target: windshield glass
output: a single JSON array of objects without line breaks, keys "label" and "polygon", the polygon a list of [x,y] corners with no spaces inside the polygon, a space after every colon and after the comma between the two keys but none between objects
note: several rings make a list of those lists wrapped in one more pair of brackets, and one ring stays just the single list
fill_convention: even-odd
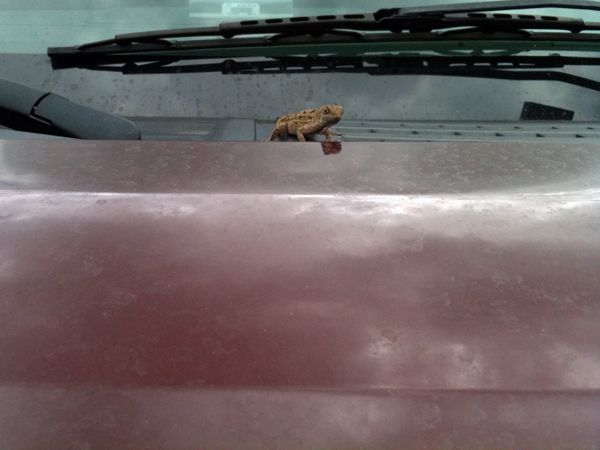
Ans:
[{"label": "windshield glass", "polygon": [[[119,54],[116,61],[103,65],[100,60],[81,61],[61,67],[48,53],[49,48],[68,51],[81,44],[112,39],[116,35],[171,29],[211,27],[226,22],[303,24],[303,18],[374,12],[381,9],[455,5],[457,0],[326,0],[0,0],[0,78],[52,93],[87,107],[128,118],[151,117],[178,118],[181,122],[142,123],[142,135],[169,139],[266,140],[280,117],[326,105],[343,105],[343,118],[335,128],[344,133],[343,140],[458,140],[470,138],[483,140],[524,139],[519,122],[504,128],[481,126],[480,121],[501,123],[553,118],[583,123],[600,121],[599,35],[600,12],[577,9],[542,8],[517,10],[506,21],[509,27],[498,30],[465,26],[429,30],[335,29],[311,35],[298,28],[283,36],[264,28],[267,38],[251,32],[225,40],[220,34],[196,37],[167,37],[169,44],[162,40],[103,45],[130,54]],[[579,138],[597,130],[596,125],[585,126],[583,133],[550,125],[526,132],[527,140]],[[560,26],[581,21],[559,20],[555,17],[584,19],[587,28],[573,32]],[[138,46],[150,46],[149,60],[134,60]],[[538,28],[520,27],[519,18],[533,16]],[[77,56],[89,57],[87,50],[101,54],[101,46],[76,49]],[[488,15],[492,24],[499,24],[510,10]],[[5,94],[4,104],[15,106],[8,88]],[[426,125],[409,126],[403,121],[428,121]],[[459,130],[443,122],[469,124]],[[179,46],[192,44],[207,47],[187,50]],[[558,23],[558,29],[546,29],[546,23]],[[288,17],[295,20],[271,21],[267,19]],[[222,123],[212,119],[239,121]],[[0,125],[12,127],[8,119]],[[481,6],[487,2],[469,2]]]},{"label": "windshield glass", "polygon": [[[0,0],[0,40],[3,52],[22,53],[45,53],[48,47],[77,45],[86,42],[106,39],[118,34],[163,29],[213,26],[222,22],[283,17],[372,12],[382,8],[392,8],[441,4],[455,4],[457,0],[426,1],[379,0],[375,2],[364,0],[203,0]],[[520,13],[548,14],[583,18],[587,20],[600,21],[600,13],[577,10],[538,9],[533,11],[521,10]]]}]

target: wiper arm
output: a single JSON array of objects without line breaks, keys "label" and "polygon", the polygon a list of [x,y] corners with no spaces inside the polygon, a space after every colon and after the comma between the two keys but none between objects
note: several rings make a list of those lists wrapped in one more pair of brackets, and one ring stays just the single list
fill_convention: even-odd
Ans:
[{"label": "wiper arm", "polygon": [[600,5],[597,1],[587,0],[548,0],[544,1],[532,0],[501,0],[499,1],[493,1],[436,5],[420,7],[412,7],[400,8],[399,10],[404,16],[417,15],[446,14],[469,13],[485,12],[494,11],[494,12],[514,10],[545,8],[550,8],[578,10],[600,11]]},{"label": "wiper arm", "polygon": [[37,132],[47,134],[85,139],[135,140],[140,139],[140,131],[134,123],[121,117],[71,102],[65,98],[18,83],[0,78],[0,123],[16,130]]},{"label": "wiper arm", "polygon": [[[162,46],[162,49],[174,48],[173,43],[165,39],[196,37],[220,37],[229,39],[235,36],[254,34],[285,35],[307,35],[318,36],[342,30],[363,31],[387,31],[398,33],[403,31],[420,32],[463,26],[474,26],[483,29],[501,30],[524,29],[561,29],[575,33],[585,30],[599,28],[587,26],[581,19],[549,18],[542,16],[497,14],[485,15],[487,11],[501,11],[548,7],[564,9],[578,9],[594,11],[600,11],[600,4],[594,1],[584,0],[505,0],[501,1],[466,3],[434,6],[382,9],[374,13],[317,16],[313,17],[296,17],[224,23],[214,27],[191,28],[153,31],[118,35],[112,39],[88,43],[74,47],[58,48],[48,48],[48,54],[52,57],[71,56],[95,49],[104,54],[119,51],[144,51],[144,48],[135,48],[131,44],[140,43],[154,43]],[[466,14],[460,18],[447,15]]]}]

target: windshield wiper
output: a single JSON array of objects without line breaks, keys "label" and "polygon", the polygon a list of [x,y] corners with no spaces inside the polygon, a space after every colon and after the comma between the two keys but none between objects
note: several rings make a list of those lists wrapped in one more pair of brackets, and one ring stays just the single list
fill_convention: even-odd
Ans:
[{"label": "windshield wiper", "polygon": [[[112,57],[116,62],[125,61],[136,62],[151,61],[165,57],[179,60],[262,56],[266,57],[298,55],[335,54],[353,55],[370,52],[389,51],[414,50],[403,45],[409,43],[424,43],[419,50],[436,51],[447,42],[478,42],[483,44],[480,49],[485,47],[485,42],[491,42],[489,49],[498,48],[498,42],[511,42],[511,46],[519,51],[544,50],[544,43],[570,43],[579,44],[563,50],[582,50],[594,51],[600,41],[600,33],[583,33],[582,31],[600,31],[600,23],[585,23],[581,19],[561,18],[552,18],[545,16],[525,16],[521,19],[510,17],[493,17],[478,12],[474,18],[469,15],[446,16],[442,19],[437,18],[427,19],[418,26],[413,21],[409,32],[379,33],[360,34],[354,31],[332,29],[321,34],[278,34],[266,36],[229,39],[207,39],[172,41],[161,39],[132,43],[88,44],[77,47],[48,48],[48,52],[54,69],[82,67],[84,63],[107,63]],[[548,32],[549,28],[558,32]],[[533,30],[545,30],[540,33]],[[525,44],[519,46],[518,41]]]},{"label": "windshield wiper", "polygon": [[[71,47],[47,49],[54,69],[76,68],[120,72],[126,74],[213,72],[244,74],[265,73],[330,72],[367,73],[371,75],[433,75],[530,80],[555,80],[600,91],[600,82],[554,70],[570,66],[600,65],[599,58],[577,58],[561,56],[555,52],[575,50],[596,51],[600,42],[600,33],[585,33],[600,30],[600,24],[572,18],[500,13],[496,11],[546,7],[600,11],[600,3],[580,0],[512,0],[435,6],[387,9],[370,14],[349,14],[338,16],[294,17],[283,19],[252,20],[204,28],[169,30],[119,35],[114,39]],[[554,54],[532,57],[518,54],[529,50],[549,51]],[[219,59],[219,63],[203,64],[180,64],[186,60]],[[175,37],[212,37],[217,39],[168,40]],[[264,36],[231,38],[236,35],[261,34]],[[251,62],[247,58],[263,58]],[[246,58],[244,62],[232,58]],[[380,31],[367,33],[359,31]]]},{"label": "windshield wiper", "polygon": [[389,56],[335,57],[282,57],[271,60],[238,61],[231,59],[216,63],[173,65],[173,59],[166,59],[144,64],[138,64],[129,62],[119,65],[113,64],[88,64],[85,68],[99,71],[120,72],[126,75],[200,73],[217,72],[226,75],[245,75],[315,73],[363,73],[376,76],[393,75],[428,75],[466,77],[511,80],[523,80],[556,81],[593,90],[600,91],[600,82],[595,80],[552,69],[561,69],[571,66],[600,66],[600,58],[590,57],[570,57],[557,55],[545,56],[500,55],[490,56],[441,56],[437,55]]},{"label": "windshield wiper", "polygon": [[[316,16],[312,17],[296,17],[223,23],[215,27],[176,29],[124,34],[118,35],[112,39],[88,43],[72,47],[48,48],[48,54],[53,60],[83,56],[155,51],[171,51],[191,48],[188,41],[178,42],[167,39],[197,37],[215,37],[226,38],[229,45],[236,45],[234,36],[263,34],[269,35],[264,42],[274,44],[278,37],[308,35],[317,38],[324,35],[353,35],[360,39],[362,31],[376,31],[421,33],[463,27],[473,27],[487,33],[502,31],[507,32],[522,30],[558,30],[579,33],[583,31],[600,30],[600,24],[586,24],[582,19],[543,16],[506,14],[501,11],[550,7],[564,9],[575,9],[600,11],[600,4],[594,1],[582,0],[507,0],[446,5],[385,9],[372,13]],[[485,13],[494,10],[493,14]]]},{"label": "windshield wiper", "polygon": [[140,140],[140,132],[137,126],[132,122],[119,116],[77,104],[50,92],[40,90],[8,80],[0,78],[0,124],[15,130],[83,139]]}]

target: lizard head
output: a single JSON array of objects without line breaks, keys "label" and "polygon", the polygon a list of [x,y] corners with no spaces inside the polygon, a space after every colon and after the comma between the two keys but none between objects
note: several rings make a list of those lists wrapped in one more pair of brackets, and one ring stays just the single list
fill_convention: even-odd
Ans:
[{"label": "lizard head", "polygon": [[332,125],[340,121],[342,117],[343,113],[343,107],[336,105],[326,105],[318,108],[318,112],[321,119],[327,123]]}]

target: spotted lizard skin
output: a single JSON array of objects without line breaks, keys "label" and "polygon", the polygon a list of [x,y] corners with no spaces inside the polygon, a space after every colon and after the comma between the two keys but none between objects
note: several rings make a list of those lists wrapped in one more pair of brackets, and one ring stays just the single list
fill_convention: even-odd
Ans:
[{"label": "spotted lizard skin", "polygon": [[326,136],[326,140],[330,141],[332,135],[343,135],[343,133],[338,133],[328,129],[337,123],[341,120],[343,113],[343,107],[336,105],[326,105],[315,109],[307,110],[291,114],[284,116],[277,120],[276,126],[271,135],[268,141],[272,141],[279,135],[283,135],[292,134],[297,136],[299,141],[306,141],[305,135],[321,134]]}]

